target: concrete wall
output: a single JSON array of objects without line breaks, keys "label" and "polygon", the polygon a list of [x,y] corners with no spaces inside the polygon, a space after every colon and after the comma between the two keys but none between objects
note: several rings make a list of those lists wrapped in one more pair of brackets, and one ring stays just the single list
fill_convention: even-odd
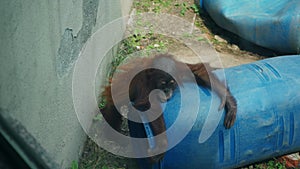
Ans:
[{"label": "concrete wall", "polygon": [[27,129],[48,152],[51,157],[63,168],[70,166],[70,161],[78,159],[79,155],[86,137],[77,120],[72,103],[72,69],[81,49],[93,32],[112,20],[122,16],[122,14],[128,14],[131,4],[131,0],[31,0],[4,0],[0,2],[0,43],[0,108],[10,113],[12,117],[21,122]]}]

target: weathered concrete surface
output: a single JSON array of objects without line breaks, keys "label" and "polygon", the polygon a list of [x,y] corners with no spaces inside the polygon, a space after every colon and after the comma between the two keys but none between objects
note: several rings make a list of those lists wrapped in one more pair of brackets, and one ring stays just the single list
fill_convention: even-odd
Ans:
[{"label": "weathered concrete surface", "polygon": [[121,6],[121,1],[93,0],[78,0],[80,1],[66,0],[62,1],[58,0],[39,1],[39,0],[26,1],[11,0],[9,1],[0,1],[0,44],[1,48],[0,53],[1,60],[0,65],[0,108],[10,113],[12,117],[21,122],[27,129],[48,152],[51,157],[63,168],[69,167],[72,160],[77,160],[86,137],[78,122],[73,106],[72,95],[72,72],[75,62],[78,57],[80,51],[92,33],[107,23],[127,13],[132,0],[122,1],[123,6]]}]

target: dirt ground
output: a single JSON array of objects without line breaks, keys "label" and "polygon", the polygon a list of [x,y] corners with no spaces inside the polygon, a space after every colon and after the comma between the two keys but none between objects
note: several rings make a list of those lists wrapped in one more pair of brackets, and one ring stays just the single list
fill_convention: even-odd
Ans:
[{"label": "dirt ground", "polygon": [[[202,44],[202,49],[208,49],[215,53],[221,61],[223,67],[230,67],[252,62],[268,57],[277,55],[275,52],[255,45],[242,39],[235,35],[218,27],[208,15],[208,14],[200,9],[194,9],[191,7],[199,1],[189,0],[165,0],[164,2],[159,0],[135,0],[133,5],[132,14],[143,12],[165,13],[180,17],[188,22],[193,24],[200,32],[193,34],[192,37],[187,35],[184,39],[192,38]],[[111,154],[100,148],[92,141],[88,139],[82,157],[79,163],[79,168],[85,169],[88,168],[113,169],[136,169],[138,168],[134,160],[116,156]],[[190,41],[183,42],[166,37],[164,40],[168,52],[181,58],[178,59],[188,62],[198,62],[199,58],[195,55],[195,51],[191,50],[190,46],[185,45]],[[165,24],[172,24],[165,21]],[[207,40],[202,41],[202,37]]]}]

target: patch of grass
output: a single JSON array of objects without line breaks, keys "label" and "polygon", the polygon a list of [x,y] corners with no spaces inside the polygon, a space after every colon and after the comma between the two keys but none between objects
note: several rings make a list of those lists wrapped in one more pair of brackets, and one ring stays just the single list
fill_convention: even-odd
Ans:
[{"label": "patch of grass", "polygon": [[168,7],[174,2],[171,0],[153,0],[154,4],[162,5],[164,7]]},{"label": "patch of grass", "polygon": [[275,158],[273,159],[272,159],[268,161],[256,164],[255,164],[245,167],[239,168],[242,169],[288,169],[285,166],[285,162],[281,162],[279,161]]},{"label": "patch of grass", "polygon": [[72,161],[71,165],[71,169],[78,169],[79,165],[78,167],[78,162],[76,161]]},{"label": "patch of grass", "polygon": [[200,41],[205,41],[208,40],[203,37],[198,37],[197,40]]},{"label": "patch of grass", "polygon": [[165,9],[169,7],[173,2],[172,0],[139,0],[134,2],[133,7],[137,9],[138,12],[151,12],[158,13],[162,12],[162,9]]},{"label": "patch of grass", "polygon": [[104,108],[106,104],[106,100],[105,99],[101,99],[101,100],[98,105],[98,106],[100,109]]},{"label": "patch of grass", "polygon": [[184,2],[182,3],[177,3],[176,2],[175,7],[179,8],[178,7],[180,8],[180,15],[183,16],[185,15],[187,11],[192,11],[194,13],[199,13],[199,9],[197,5],[196,4],[188,5],[188,3]]},{"label": "patch of grass", "polygon": [[129,159],[127,158],[114,155],[106,151],[95,144],[92,140],[88,139],[85,146],[79,165],[78,164],[78,169],[138,169],[136,162],[134,159]]},{"label": "patch of grass", "polygon": [[180,8],[180,15],[183,16],[185,15],[186,11],[188,11],[188,7],[186,2],[184,2],[180,4],[178,3],[176,3],[175,6]]},{"label": "patch of grass", "polygon": [[285,162],[282,163],[275,159],[269,161],[268,162],[255,165],[255,168],[258,169],[286,169],[285,164]]},{"label": "patch of grass", "polygon": [[111,64],[111,69],[109,75],[109,77],[113,77],[112,76],[116,70],[117,67],[126,59],[128,55],[132,54],[132,53],[144,50],[147,55],[147,51],[154,50],[155,50],[159,52],[165,50],[168,44],[168,40],[164,40],[162,35],[155,34],[150,32],[146,34],[140,33],[140,31],[136,30],[133,35],[122,41],[120,45],[119,49]]},{"label": "patch of grass", "polygon": [[197,5],[195,4],[194,4],[190,6],[190,9],[192,9],[194,13],[199,13],[199,9]]},{"label": "patch of grass", "polygon": [[151,3],[150,5],[151,1],[148,1],[142,0],[140,1],[134,1],[133,6],[133,7],[137,9],[137,12],[148,12],[150,11]]}]

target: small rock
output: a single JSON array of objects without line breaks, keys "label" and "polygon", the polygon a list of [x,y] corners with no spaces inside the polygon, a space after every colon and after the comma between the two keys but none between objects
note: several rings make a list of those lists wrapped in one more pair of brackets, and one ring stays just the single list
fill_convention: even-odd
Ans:
[{"label": "small rock", "polygon": [[224,43],[228,42],[226,40],[217,35],[214,36],[214,38],[219,42]]},{"label": "small rock", "polygon": [[160,46],[161,45],[155,44],[154,45],[155,49],[156,48]]},{"label": "small rock", "polygon": [[239,48],[237,45],[231,44],[233,45],[229,45],[227,46],[228,48],[236,51],[240,49]]},{"label": "small rock", "polygon": [[235,50],[239,50],[239,47],[236,45],[232,45],[232,49]]}]

